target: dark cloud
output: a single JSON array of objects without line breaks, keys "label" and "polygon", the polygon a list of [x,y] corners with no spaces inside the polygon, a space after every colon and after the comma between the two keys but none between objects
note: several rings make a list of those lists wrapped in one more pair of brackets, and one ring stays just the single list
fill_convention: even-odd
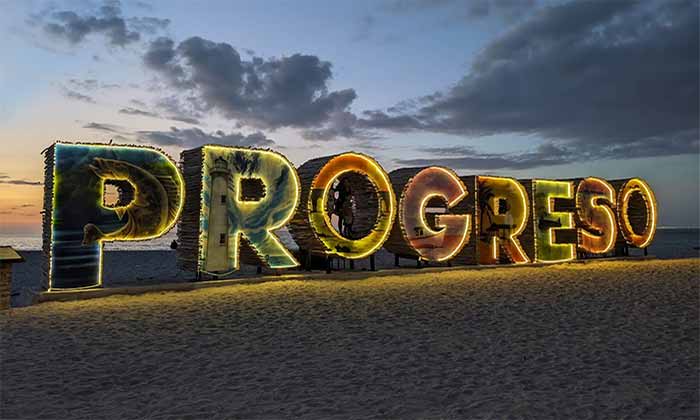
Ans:
[{"label": "dark cloud", "polygon": [[151,112],[131,107],[127,107],[119,110],[118,112],[122,114],[131,115],[144,116],[157,118],[161,117],[158,114]]},{"label": "dark cloud", "polygon": [[152,34],[167,27],[170,20],[150,17],[135,17],[126,19],[122,16],[121,3],[117,0],[107,0],[97,11],[81,14],[75,11],[67,10],[40,13],[34,16],[32,21],[41,25],[45,33],[53,37],[62,39],[72,44],[79,44],[88,36],[95,33],[104,35],[109,45],[122,47],[140,40],[142,34]]},{"label": "dark cloud", "polygon": [[195,125],[200,124],[200,121],[197,119],[185,116],[179,115],[172,115],[167,118],[173,121],[183,122],[188,124],[192,124]]},{"label": "dark cloud", "polygon": [[[40,181],[31,181],[19,179],[15,179],[6,173],[0,173],[0,184],[17,185],[27,185],[32,186],[39,185],[43,185]],[[20,204],[20,205],[10,208],[10,210],[15,210],[30,207],[34,207],[34,204]]]},{"label": "dark cloud", "polygon": [[185,74],[183,68],[177,62],[176,52],[174,48],[175,44],[172,39],[165,37],[160,37],[150,43],[148,48],[143,57],[144,64],[149,68],[157,72],[167,80],[171,84],[181,88],[187,87],[183,81]]},{"label": "dark cloud", "polygon": [[[163,110],[168,114],[165,116],[156,112],[144,110],[139,108],[129,107],[121,108],[118,112],[122,114],[142,116],[165,119],[182,122],[195,125],[200,124],[200,121],[196,118],[201,117],[200,113],[182,108],[176,100],[175,101],[169,100],[173,98],[167,98],[158,102],[158,108]],[[141,106],[145,106],[144,102],[132,100],[131,102]]]},{"label": "dark cloud", "polygon": [[170,86],[179,89],[193,107],[199,110],[215,110],[225,117],[250,126],[269,129],[284,127],[309,128],[326,128],[333,116],[348,110],[357,95],[353,89],[329,91],[328,84],[332,77],[331,64],[312,55],[295,54],[288,57],[264,59],[255,56],[248,60],[243,60],[236,49],[227,43],[217,43],[198,37],[192,37],[177,45],[169,38],[160,38],[152,42],[144,56],[144,65],[160,74]]},{"label": "dark cloud", "polygon": [[538,2],[535,0],[471,0],[467,1],[459,0],[394,0],[386,3],[384,9],[389,12],[397,14],[418,13],[423,13],[427,11],[439,11],[449,16],[448,22],[460,22],[491,17],[496,17],[508,21],[513,21],[519,18],[536,8]]},{"label": "dark cloud", "polygon": [[358,125],[358,119],[352,112],[342,111],[331,114],[328,120],[322,127],[304,130],[301,134],[306,140],[319,140],[324,141],[335,140],[339,138],[351,139],[361,141],[365,144],[370,140],[374,140],[382,138],[375,132],[364,129]]},{"label": "dark cloud", "polygon": [[416,116],[404,114],[389,114],[379,110],[375,110],[371,111],[364,111],[362,119],[357,124],[365,128],[380,129],[386,129],[394,131],[406,131],[427,128],[425,124],[418,119]]},{"label": "dark cloud", "polygon": [[183,122],[190,124],[200,124],[200,119],[204,116],[200,109],[195,101],[182,100],[176,96],[171,96],[169,97],[162,98],[156,102],[157,108],[161,110],[167,119]]},{"label": "dark cloud", "polygon": [[76,100],[93,104],[97,103],[96,102],[92,97],[67,88],[63,90],[63,95],[68,98]]},{"label": "dark cloud", "polygon": [[38,186],[43,185],[43,183],[39,181],[33,181],[14,179],[10,179],[2,178],[4,179],[0,179],[0,184],[18,185],[33,186]]},{"label": "dark cloud", "polygon": [[506,133],[537,136],[556,142],[579,153],[605,157],[634,157],[698,153],[698,94],[699,88],[698,25],[698,2],[690,0],[665,2],[590,2],[576,1],[544,8],[486,46],[476,58],[468,74],[450,90],[418,104],[409,112],[405,106],[392,112],[374,111],[366,114],[357,122],[360,127],[396,131],[417,130],[469,136],[481,136]]},{"label": "dark cloud", "polygon": [[83,126],[83,128],[96,130],[110,132],[110,133],[125,134],[126,132],[124,128],[117,125],[101,123],[93,122],[89,122]]},{"label": "dark cloud", "polygon": [[126,19],[130,28],[135,31],[142,33],[150,34],[154,34],[162,30],[167,29],[171,22],[169,19],[164,19],[153,17],[134,17]]},{"label": "dark cloud", "polygon": [[143,143],[147,143],[162,146],[174,146],[186,148],[191,148],[200,146],[206,144],[216,144],[232,146],[251,147],[268,147],[272,146],[276,143],[267,137],[261,132],[257,132],[247,135],[238,132],[226,133],[220,130],[210,133],[206,133],[199,128],[179,129],[175,127],[171,127],[169,131],[140,131],[136,133],[139,141]]},{"label": "dark cloud", "polygon": [[403,159],[394,160],[400,166],[418,166],[441,165],[458,170],[484,170],[507,169],[518,170],[569,163],[581,157],[568,150],[551,143],[546,143],[537,147],[535,151],[523,153],[501,154],[478,153],[474,148],[466,146],[423,148],[417,150],[433,156],[429,158]]}]

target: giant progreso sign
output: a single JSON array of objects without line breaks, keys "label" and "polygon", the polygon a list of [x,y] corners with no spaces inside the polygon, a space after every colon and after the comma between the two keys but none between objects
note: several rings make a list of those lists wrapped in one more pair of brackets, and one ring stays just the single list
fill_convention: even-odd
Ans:
[{"label": "giant progreso sign", "polygon": [[[352,260],[370,256],[383,246],[396,255],[428,262],[460,264],[490,264],[570,261],[580,256],[607,255],[629,247],[645,248],[653,241],[657,220],[656,197],[646,182],[638,178],[609,181],[595,177],[561,180],[530,179],[524,180],[492,176],[460,176],[448,168],[435,166],[397,169],[389,174],[370,156],[352,152],[314,159],[296,169],[283,155],[269,150],[209,145],[181,152],[180,168],[162,151],[148,147],[88,144],[56,143],[45,151],[44,250],[48,290],[99,287],[102,283],[102,247],[104,242],[146,240],[161,236],[178,224],[178,260],[181,267],[199,274],[225,275],[238,269],[242,262],[277,269],[298,267],[301,255],[333,256]],[[286,226],[301,250],[296,255],[284,246],[274,231]],[[105,186],[117,188],[119,198],[113,203],[105,202]]]}]

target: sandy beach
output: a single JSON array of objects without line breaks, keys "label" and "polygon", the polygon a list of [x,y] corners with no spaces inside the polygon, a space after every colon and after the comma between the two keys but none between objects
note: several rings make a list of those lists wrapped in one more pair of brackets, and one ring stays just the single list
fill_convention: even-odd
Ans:
[{"label": "sandy beach", "polygon": [[700,259],[559,264],[551,267],[498,268],[376,277],[363,280],[284,281],[196,290],[51,303],[16,309],[2,315],[2,373],[0,419],[69,418],[499,418],[698,418],[699,289]]}]

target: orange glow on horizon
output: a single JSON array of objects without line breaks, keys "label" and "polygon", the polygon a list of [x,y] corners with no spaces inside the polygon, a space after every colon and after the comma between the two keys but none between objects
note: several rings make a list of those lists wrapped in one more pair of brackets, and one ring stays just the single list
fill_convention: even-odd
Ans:
[{"label": "orange glow on horizon", "polygon": [[43,205],[43,186],[24,185],[0,184],[0,230],[0,234],[6,233],[19,234],[40,234],[41,230],[41,213]]}]

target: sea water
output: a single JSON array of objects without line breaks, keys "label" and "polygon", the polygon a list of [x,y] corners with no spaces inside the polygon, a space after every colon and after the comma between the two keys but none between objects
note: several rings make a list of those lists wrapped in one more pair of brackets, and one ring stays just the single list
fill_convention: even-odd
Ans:
[{"label": "sea water", "polygon": [[[677,258],[700,257],[700,228],[659,228],[652,243],[649,248],[649,254],[662,258]],[[140,241],[105,243],[104,251],[132,251],[155,250],[168,250],[173,240],[177,239],[175,228],[172,231],[162,237],[146,241]],[[41,250],[42,241],[40,235],[24,236],[0,234],[0,245],[9,245],[18,250]],[[287,229],[280,229],[277,234],[288,249],[293,250],[299,249]]]}]

